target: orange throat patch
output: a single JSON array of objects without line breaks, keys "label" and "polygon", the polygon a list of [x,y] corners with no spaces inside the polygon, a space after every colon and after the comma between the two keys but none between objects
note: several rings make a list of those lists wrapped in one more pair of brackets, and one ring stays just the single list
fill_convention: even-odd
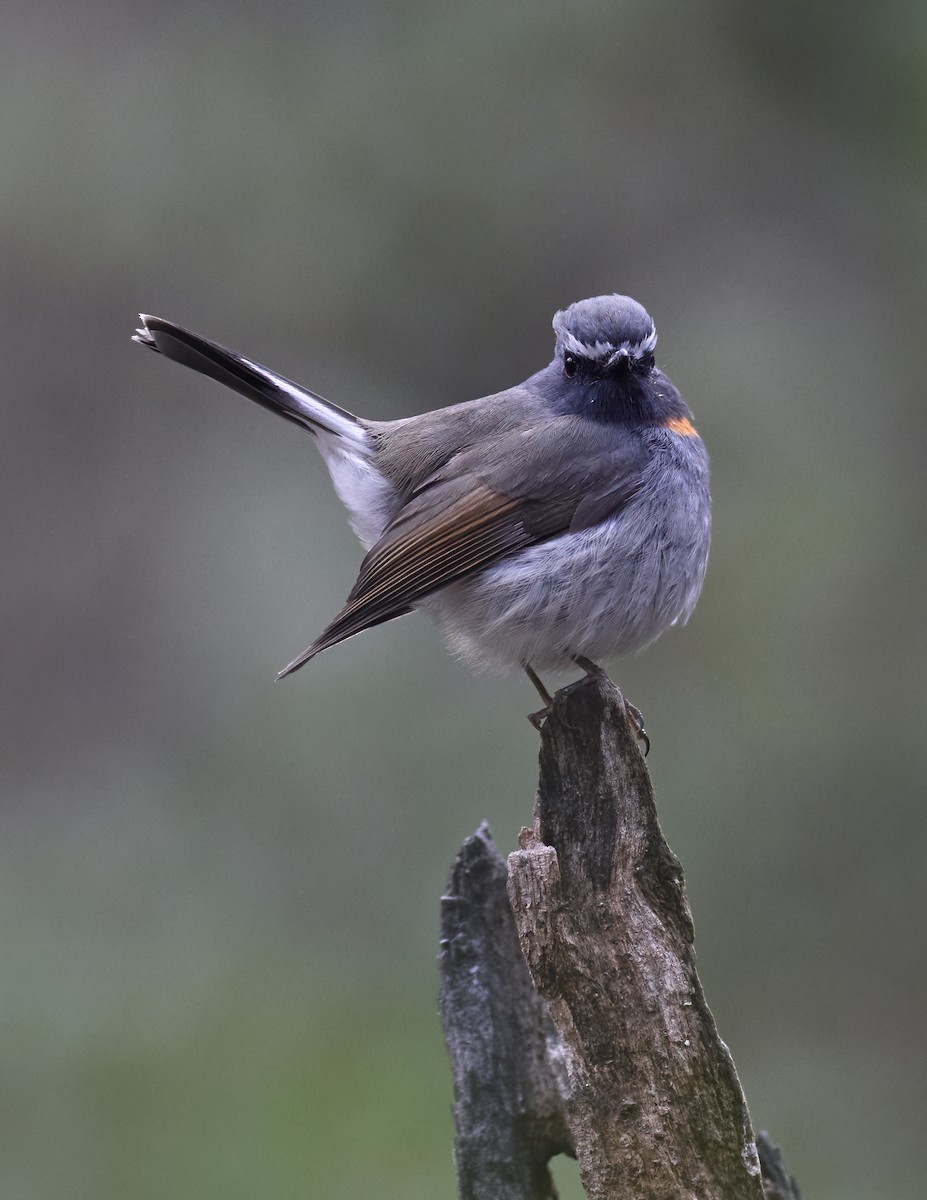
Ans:
[{"label": "orange throat patch", "polygon": [[683,437],[693,437],[697,436],[697,431],[691,421],[685,417],[672,417],[663,424],[664,428]]}]

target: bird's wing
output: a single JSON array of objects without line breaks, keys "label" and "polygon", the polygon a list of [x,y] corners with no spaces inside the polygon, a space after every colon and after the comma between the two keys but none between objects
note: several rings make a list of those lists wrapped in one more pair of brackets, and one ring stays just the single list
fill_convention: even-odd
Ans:
[{"label": "bird's wing", "polygon": [[365,558],[357,580],[342,611],[316,641],[282,671],[280,677],[295,671],[318,653],[370,627],[403,615],[429,594],[529,546],[568,530],[583,528],[619,511],[637,493],[649,455],[644,442],[573,417],[549,417],[529,431],[516,430],[498,439],[492,447],[458,455],[416,490]]}]

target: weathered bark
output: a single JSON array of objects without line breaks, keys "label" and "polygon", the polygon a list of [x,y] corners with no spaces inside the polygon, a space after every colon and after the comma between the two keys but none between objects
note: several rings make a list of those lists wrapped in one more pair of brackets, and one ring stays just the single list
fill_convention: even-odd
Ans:
[{"label": "weathered bark", "polygon": [[766,1200],[802,1200],[796,1180],[787,1170],[783,1160],[780,1147],[774,1144],[766,1131],[760,1130],[757,1135],[757,1143]]},{"label": "weathered bark", "polygon": [[574,1146],[587,1196],[601,1200],[796,1200],[799,1192],[769,1140],[763,1141],[763,1176],[747,1108],[729,1052],[719,1037],[696,975],[692,926],[680,864],[664,840],[657,820],[650,779],[618,690],[605,677],[585,679],[558,694],[542,732],[540,781],[532,830],[522,832],[521,849],[508,857],[508,907],[504,902],[505,871],[483,826],[458,857],[443,910],[442,1015],[454,1070],[459,1195],[466,1200],[548,1200],[555,1195],[545,1164],[550,1154]]},{"label": "weathered bark", "polygon": [[745,1101],[727,1048],[719,1037],[696,975],[692,923],[679,863],[659,829],[650,778],[617,689],[603,677],[585,680],[558,695],[541,737],[541,772],[533,830],[523,833],[522,849],[509,856],[509,893],[521,944],[536,990],[548,1000],[555,1025],[566,1047],[570,1088],[568,1112],[585,1189],[596,1200],[667,1198],[684,1200],[763,1200],[759,1161]]},{"label": "weathered bark", "polygon": [[519,946],[506,890],[506,868],[484,824],[464,845],[453,866],[447,894],[442,900],[440,965],[441,973],[440,1010],[455,1083],[454,1115],[458,1132],[455,1147],[459,1195],[462,1200],[555,1200],[556,1192],[546,1163],[554,1154],[572,1151],[565,1116],[566,1077],[559,1042],[544,1001],[535,991]]}]

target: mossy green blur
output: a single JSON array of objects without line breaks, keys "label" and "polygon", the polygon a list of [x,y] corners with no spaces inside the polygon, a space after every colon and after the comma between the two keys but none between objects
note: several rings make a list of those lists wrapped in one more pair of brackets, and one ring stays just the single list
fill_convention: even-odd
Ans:
[{"label": "mossy green blur", "polygon": [[927,16],[916,6],[677,4],[296,4],[38,4],[7,0],[0,43],[3,262],[0,613],[4,642],[0,770],[0,1017],[0,1195],[21,1198],[281,1200],[295,1195],[427,1200],[454,1195],[449,1075],[435,1009],[438,901],[453,854],[484,816],[504,850],[530,814],[538,752],[528,683],[474,678],[445,656],[437,631],[420,615],[368,633],[281,685],[274,671],[343,602],[359,551],[308,440],[236,398],[169,383],[126,337],[127,323],[141,306],[203,329],[372,418],[393,418],[495,391],[546,360],[550,314],[567,299],[618,290],[644,299],[660,328],[661,363],[692,405],[713,460],[714,532],[707,586],[691,622],[615,674],[645,715],[662,824],[686,871],[705,993],[734,1056],[757,1125],[769,1128],[806,1194],[821,1200],[916,1200],[923,1191],[917,1096],[926,1064],[922,1032],[926,748],[923,730],[925,557],[923,265],[927,248]]}]

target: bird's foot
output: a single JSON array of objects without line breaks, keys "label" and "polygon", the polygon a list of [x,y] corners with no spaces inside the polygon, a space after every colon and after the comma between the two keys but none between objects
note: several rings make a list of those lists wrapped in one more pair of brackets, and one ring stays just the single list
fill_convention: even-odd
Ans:
[{"label": "bird's foot", "polygon": [[572,655],[573,660],[585,673],[587,677],[596,678],[608,678],[607,674],[603,668],[584,656],[580,655]]},{"label": "bird's foot", "polygon": [[[650,739],[645,729],[642,713],[638,708],[625,699],[625,708],[636,739],[643,744],[643,753],[645,758],[649,755],[651,744]],[[580,655],[572,655],[573,661],[591,678],[608,678],[604,669],[584,656]]]},{"label": "bird's foot", "polygon": [[639,709],[625,699],[625,707],[637,740],[643,744],[643,753],[645,758],[649,755],[651,744],[650,739],[644,727],[643,715]]},{"label": "bird's foot", "polygon": [[541,731],[547,719],[551,714],[551,706],[549,705],[544,708],[535,712],[528,714],[527,718],[532,725],[537,731]]}]

